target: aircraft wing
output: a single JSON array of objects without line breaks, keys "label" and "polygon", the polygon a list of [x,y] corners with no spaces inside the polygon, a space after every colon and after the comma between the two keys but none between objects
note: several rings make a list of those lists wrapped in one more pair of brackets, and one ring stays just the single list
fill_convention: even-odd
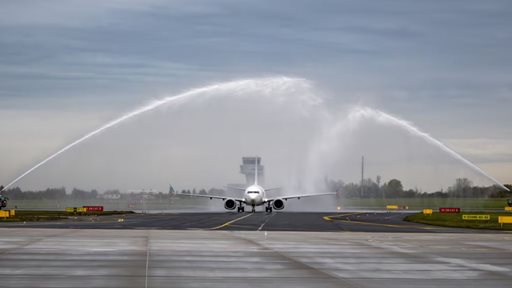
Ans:
[{"label": "aircraft wing", "polygon": [[227,196],[209,195],[191,194],[182,193],[178,193],[175,195],[180,195],[194,197],[198,197],[214,199],[222,199],[220,200],[232,199],[238,202],[239,201],[244,202],[246,201],[242,198],[235,198]]},{"label": "aircraft wing", "polygon": [[282,200],[295,199],[293,198],[299,199],[303,197],[323,196],[328,195],[335,195],[338,193],[334,192],[329,192],[327,193],[310,194],[294,195],[290,195],[279,197],[271,198],[266,201],[267,202],[273,201],[277,199],[284,199]]}]

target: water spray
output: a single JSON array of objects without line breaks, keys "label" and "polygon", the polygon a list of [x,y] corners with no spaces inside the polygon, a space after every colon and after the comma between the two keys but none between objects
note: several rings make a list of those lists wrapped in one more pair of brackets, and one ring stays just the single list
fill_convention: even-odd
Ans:
[{"label": "water spray", "polygon": [[347,118],[350,123],[358,123],[361,119],[368,118],[384,124],[389,124],[400,127],[412,135],[420,137],[430,144],[441,149],[444,152],[465,164],[478,173],[489,179],[501,188],[509,192],[510,190],[493,177],[486,173],[477,166],[450,148],[438,140],[408,122],[378,110],[365,107],[355,107],[350,112]]},{"label": "water spray", "polygon": [[[235,92],[242,96],[240,93],[245,93],[251,90],[257,91],[263,95],[268,95],[300,85],[302,87],[309,87],[310,83],[306,79],[283,77],[273,77],[269,78],[247,79],[215,84],[199,88],[192,89],[186,92],[154,101],[146,105],[136,109],[116,119],[109,122],[97,129],[87,134],[62,148],[37,164],[16,178],[4,187],[0,192],[8,188],[32,172],[66,151],[88,139],[104,131],[141,114],[145,113],[167,104],[179,104],[199,96],[207,96],[214,92]],[[309,95],[301,99],[308,104],[318,103],[320,100]]]},{"label": "water spray", "polygon": [[[259,96],[267,96],[278,102],[284,100],[282,91],[296,92],[296,87],[310,89],[310,82],[304,79],[283,77],[270,77],[272,78],[249,79],[220,83],[190,90],[180,94],[163,98],[149,103],[105,124],[62,148],[23,173],[4,187],[0,192],[8,188],[32,172],[56,157],[88,139],[108,129],[116,126],[130,119],[165,105],[176,105],[187,102],[193,99],[203,99],[212,96],[227,96],[234,95],[238,97],[247,95],[251,92],[257,92]],[[504,185],[469,161],[442,143],[413,125],[403,120],[378,110],[365,107],[354,107],[337,127],[332,134],[326,136],[336,138],[323,139],[323,144],[336,142],[337,132],[347,127],[352,128],[364,119],[370,119],[384,124],[396,126],[413,135],[421,138],[468,166],[473,170],[491,180],[504,190],[509,191]],[[314,106],[322,103],[322,99],[310,94],[300,94],[299,103],[302,108]],[[324,147],[317,152],[321,154],[323,150],[337,147]],[[331,120],[324,124],[332,125],[332,118],[327,118]]]}]

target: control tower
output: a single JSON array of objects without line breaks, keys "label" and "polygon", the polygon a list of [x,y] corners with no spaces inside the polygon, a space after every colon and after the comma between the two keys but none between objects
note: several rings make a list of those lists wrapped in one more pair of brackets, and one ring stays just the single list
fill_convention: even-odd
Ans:
[{"label": "control tower", "polygon": [[261,165],[261,157],[243,157],[242,160],[242,165],[240,165],[240,173],[246,176],[246,185],[250,185],[254,184],[255,169],[255,165],[257,162],[258,176],[258,184],[263,185],[264,183],[264,166]]}]

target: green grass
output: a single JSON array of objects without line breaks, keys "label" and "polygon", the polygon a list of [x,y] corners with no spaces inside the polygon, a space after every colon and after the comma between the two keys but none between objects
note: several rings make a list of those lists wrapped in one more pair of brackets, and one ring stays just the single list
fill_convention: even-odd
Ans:
[{"label": "green grass", "polygon": [[350,198],[346,199],[340,199],[339,202],[340,206],[348,208],[353,207],[360,207],[376,209],[385,209],[386,205],[392,205],[407,206],[411,210],[420,210],[424,208],[431,208],[436,209],[440,207],[457,207],[468,210],[484,210],[491,209],[502,210],[507,205],[506,198],[408,198],[386,199],[363,199]]},{"label": "green grass", "polygon": [[181,199],[175,197],[171,199],[159,200],[132,201],[125,199],[118,200],[104,199],[88,199],[84,200],[62,199],[51,200],[47,199],[35,200],[37,199],[9,199],[7,209],[40,210],[60,210],[64,211],[66,207],[99,206],[104,206],[104,210],[115,210],[119,211],[134,210],[157,210],[184,209],[204,206],[211,200],[210,199],[189,197],[184,198],[185,196]]},{"label": "green grass", "polygon": [[[28,222],[47,221],[65,219],[71,216],[76,216],[72,213],[70,213],[63,211],[41,210],[16,210],[14,217],[0,218],[0,222]],[[128,214],[135,213],[132,211],[105,211],[101,213],[96,212],[92,212],[86,213],[78,214],[75,215],[103,216],[109,215]]]},{"label": "green grass", "polygon": [[[427,224],[439,226],[464,228],[483,229],[504,230],[512,230],[512,224],[504,224],[502,228],[498,221],[498,216],[512,216],[512,213],[500,212],[472,212],[450,213],[441,213],[435,212],[431,215],[424,215],[421,213],[414,214],[406,217],[405,220],[411,222]],[[486,221],[468,220],[462,220],[462,215],[490,215],[490,220]]]}]

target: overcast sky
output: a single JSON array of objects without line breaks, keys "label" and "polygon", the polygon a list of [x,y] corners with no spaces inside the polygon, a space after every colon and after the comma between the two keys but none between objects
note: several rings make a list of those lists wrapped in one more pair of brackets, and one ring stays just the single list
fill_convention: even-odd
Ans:
[{"label": "overcast sky", "polygon": [[[212,83],[236,79],[282,75],[310,80],[315,90],[325,98],[331,112],[346,105],[364,105],[385,111],[409,121],[448,145],[502,182],[512,183],[512,16],[511,1],[360,1],[157,1],[0,1],[0,174],[0,184],[5,184],[53,152],[108,121],[149,101]],[[32,188],[45,188],[45,181],[34,181]],[[166,169],[166,163],[153,163],[155,170]],[[59,181],[50,181],[47,185],[59,185]],[[234,160],[244,155],[230,155]]]}]

